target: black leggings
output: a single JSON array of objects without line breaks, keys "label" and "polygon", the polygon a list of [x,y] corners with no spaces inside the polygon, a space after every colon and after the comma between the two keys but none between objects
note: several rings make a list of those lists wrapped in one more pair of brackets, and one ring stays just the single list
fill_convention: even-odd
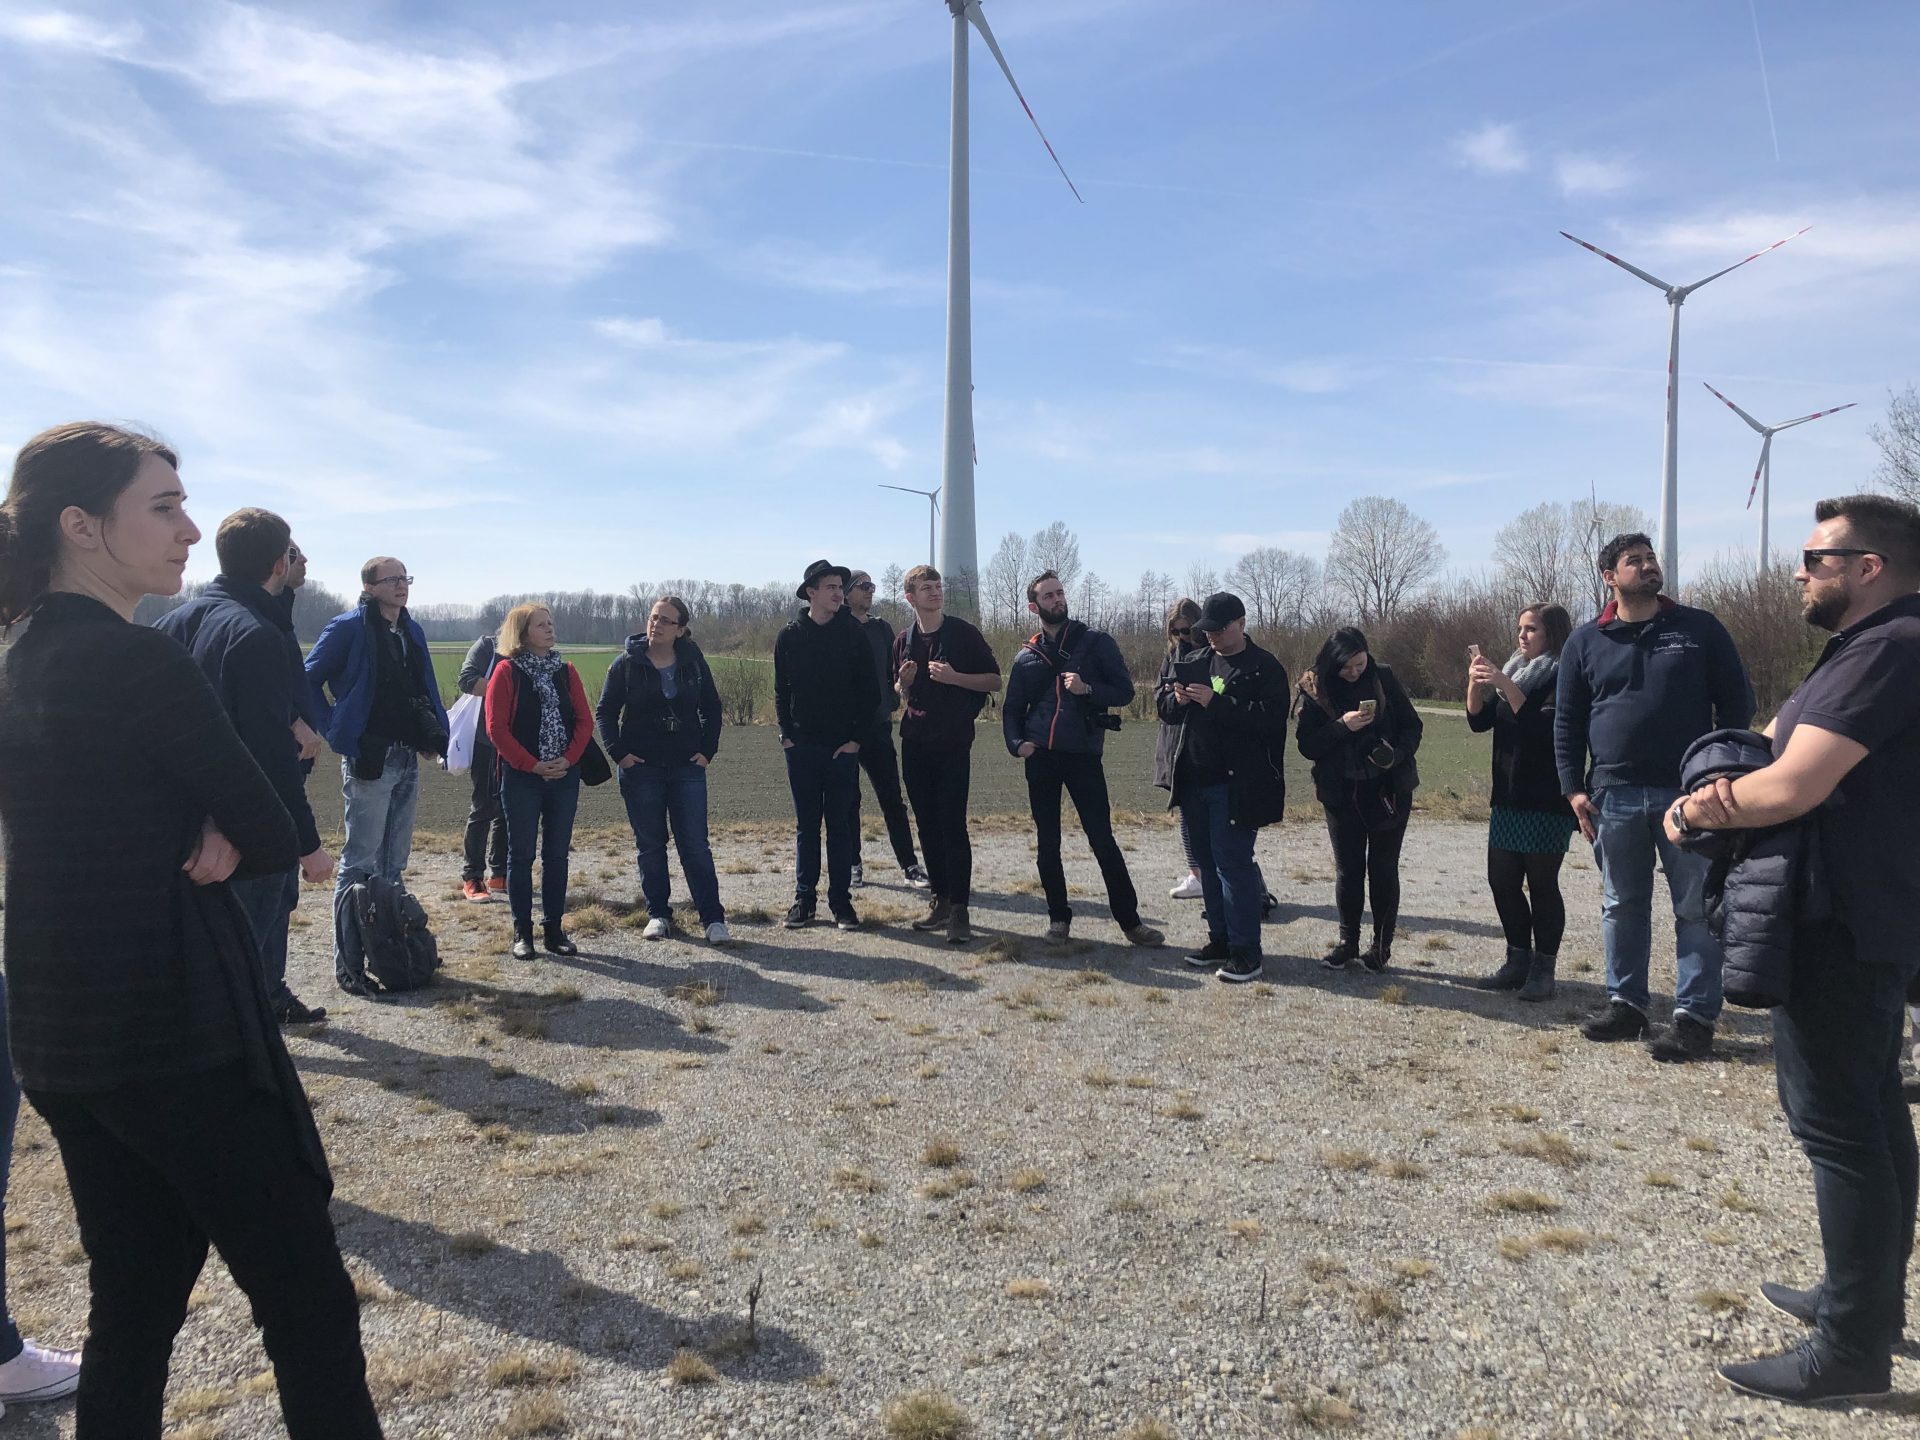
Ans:
[{"label": "black leggings", "polygon": [[1400,902],[1399,860],[1407,823],[1404,811],[1399,823],[1388,829],[1368,829],[1358,810],[1349,805],[1338,808],[1324,807],[1336,868],[1335,897],[1342,934],[1358,936],[1365,900],[1370,893],[1374,927],[1389,937],[1395,930]]},{"label": "black leggings", "polygon": [[1566,913],[1558,878],[1565,854],[1526,853],[1489,847],[1487,862],[1488,880],[1508,946],[1517,949],[1530,949],[1546,956],[1556,956],[1564,934]]}]

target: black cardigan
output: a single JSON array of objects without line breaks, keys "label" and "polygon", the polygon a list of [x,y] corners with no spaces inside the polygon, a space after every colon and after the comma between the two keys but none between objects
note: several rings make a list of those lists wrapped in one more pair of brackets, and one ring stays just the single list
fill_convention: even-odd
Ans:
[{"label": "black cardigan", "polygon": [[6,848],[5,958],[14,1064],[26,1088],[82,1093],[199,1071],[246,1058],[254,1072],[285,1054],[277,1033],[263,1037],[256,995],[236,991],[239,957],[257,975],[249,936],[231,926],[239,911],[223,886],[195,887],[180,870],[209,816],[241,853],[244,874],[284,873],[298,862],[294,823],[198,666],[175,641],[80,595],[46,596],[0,663],[0,825]]},{"label": "black cardigan", "polygon": [[1491,805],[1500,808],[1565,816],[1572,813],[1562,792],[1554,752],[1554,730],[1557,669],[1536,681],[1531,691],[1524,692],[1523,704],[1517,712],[1507,706],[1497,693],[1490,693],[1481,709],[1467,712],[1468,728],[1477,733],[1492,732]]}]

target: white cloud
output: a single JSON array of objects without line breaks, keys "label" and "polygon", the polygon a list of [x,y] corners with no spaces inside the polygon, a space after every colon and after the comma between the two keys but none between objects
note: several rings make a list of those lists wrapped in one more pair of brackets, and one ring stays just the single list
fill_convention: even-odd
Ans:
[{"label": "white cloud", "polygon": [[1555,160],[1555,177],[1561,192],[1567,196],[1616,193],[1626,188],[1635,178],[1635,171],[1624,161],[1588,155],[1566,154]]},{"label": "white cloud", "polygon": [[139,41],[142,32],[137,24],[110,26],[64,11],[42,11],[26,14],[0,17],[0,36],[27,45],[117,56],[126,53]]},{"label": "white cloud", "polygon": [[1516,128],[1508,124],[1487,122],[1477,129],[1458,136],[1452,144],[1456,162],[1466,168],[1485,174],[1511,174],[1527,170],[1530,158],[1519,142]]}]

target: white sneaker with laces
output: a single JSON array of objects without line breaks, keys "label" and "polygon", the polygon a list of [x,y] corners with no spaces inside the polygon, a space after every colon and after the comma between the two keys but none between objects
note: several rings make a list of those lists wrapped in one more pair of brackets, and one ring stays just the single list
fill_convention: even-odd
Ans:
[{"label": "white sneaker with laces", "polygon": [[650,941],[664,940],[670,937],[672,930],[671,922],[663,917],[655,917],[648,921],[642,932],[642,939]]},{"label": "white sneaker with laces", "polygon": [[47,1401],[71,1396],[78,1388],[81,1357],[80,1352],[47,1348],[29,1340],[20,1354],[0,1366],[0,1401],[13,1402]]},{"label": "white sneaker with laces", "polygon": [[923,866],[917,863],[908,867],[904,873],[904,878],[913,888],[924,891],[930,890],[930,880]]},{"label": "white sneaker with laces", "polygon": [[705,927],[705,938],[709,943],[718,944],[723,944],[731,942],[732,938],[729,928],[724,921],[715,921]]},{"label": "white sneaker with laces", "polygon": [[1203,888],[1198,877],[1189,872],[1169,893],[1172,899],[1186,899],[1203,898]]}]

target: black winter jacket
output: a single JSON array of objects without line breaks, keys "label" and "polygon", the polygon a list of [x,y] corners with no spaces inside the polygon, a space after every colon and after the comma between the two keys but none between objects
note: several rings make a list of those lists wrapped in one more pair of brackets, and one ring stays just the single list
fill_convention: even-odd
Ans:
[{"label": "black winter jacket", "polygon": [[[1227,761],[1229,822],[1251,830],[1282,821],[1285,809],[1284,756],[1290,695],[1289,677],[1283,665],[1268,652],[1248,640],[1252,663],[1239,669],[1213,654],[1208,673],[1220,686],[1209,705],[1181,704],[1174,694],[1176,657],[1168,657],[1156,684],[1155,704],[1165,732],[1173,732],[1173,748],[1168,760],[1169,809],[1180,804],[1179,751],[1200,727],[1209,727]],[[1212,652],[1195,649],[1178,658],[1189,662],[1207,658]]]},{"label": "black winter jacket", "polygon": [[646,764],[670,765],[687,763],[695,753],[713,760],[722,729],[722,708],[711,670],[696,642],[686,637],[675,640],[676,695],[670,700],[665,696],[659,672],[647,654],[648,642],[644,632],[628,637],[624,653],[611,663],[596,710],[601,738],[610,761],[616,765],[630,753]]},{"label": "black winter jacket", "polygon": [[[1420,783],[1415,756],[1424,731],[1421,718],[1390,668],[1372,661],[1356,682],[1336,681],[1325,705],[1303,689],[1296,732],[1297,749],[1311,764],[1316,796],[1328,808],[1341,809],[1356,805],[1356,787],[1388,780],[1391,792],[1404,800]],[[1384,705],[1375,723],[1357,732],[1348,730],[1338,719],[1365,699],[1376,699],[1376,676]],[[1366,757],[1383,739],[1393,746],[1399,758],[1388,773],[1373,767]]]},{"label": "black winter jacket", "polygon": [[874,744],[882,737],[880,681],[870,641],[848,611],[842,609],[824,624],[816,623],[804,609],[775,637],[774,676],[776,718],[782,740],[823,745],[835,751],[847,743]]},{"label": "black winter jacket", "polygon": [[1492,732],[1492,767],[1491,804],[1497,808],[1566,816],[1571,810],[1560,788],[1554,748],[1554,723],[1558,667],[1535,679],[1530,689],[1523,690],[1523,703],[1516,712],[1497,693],[1489,695],[1480,709],[1466,712],[1469,729],[1477,733]]},{"label": "black winter jacket", "polygon": [[[1135,685],[1113,637],[1071,619],[1063,627],[1056,644],[1043,629],[1028,640],[1012,661],[1002,705],[1003,737],[1010,754],[1017,755],[1021,744],[1032,743],[1042,750],[1103,754],[1106,728],[1097,721],[1105,711],[1131,703]],[[1088,695],[1069,693],[1061,678],[1066,672],[1077,672],[1089,687]]]},{"label": "black winter jacket", "polygon": [[[1832,918],[1831,898],[1823,879],[1816,833],[1808,817],[1758,830],[1706,831],[1687,838],[1685,848],[1712,861],[1704,892],[1709,929],[1724,947],[1723,986],[1726,1002],[1747,1008],[1769,1008],[1784,1003],[1789,995],[1795,932],[1801,927],[1821,924]],[[1744,729],[1720,729],[1709,733],[1690,745],[1681,762],[1681,785],[1689,792],[1718,778],[1739,778],[1773,763],[1772,744],[1764,735]]]}]

